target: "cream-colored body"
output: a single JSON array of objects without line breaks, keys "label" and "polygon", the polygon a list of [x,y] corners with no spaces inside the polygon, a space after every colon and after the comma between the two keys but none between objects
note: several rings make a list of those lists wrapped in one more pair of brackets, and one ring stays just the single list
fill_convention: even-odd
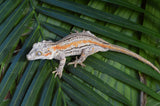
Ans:
[{"label": "cream-colored body", "polygon": [[45,41],[39,42],[34,44],[32,49],[27,56],[28,61],[29,60],[44,59],[55,59],[60,60],[60,62],[59,67],[56,69],[57,70],[52,72],[55,73],[55,78],[58,74],[60,78],[62,75],[63,68],[65,64],[67,55],[68,56],[79,55],[81,55],[79,59],[77,59],[73,62],[68,63],[70,64],[74,64],[75,68],[77,64],[79,64],[83,66],[85,66],[83,63],[88,56],[100,51],[104,52],[109,50],[123,53],[131,56],[136,58],[141,61],[149,65],[159,73],[160,73],[159,69],[150,62],[144,58],[133,52],[129,50],[116,45],[111,44],[101,39],[96,37],[95,35],[88,31],[85,31],[78,33],[79,32],[73,33],[56,42],[49,41]]}]

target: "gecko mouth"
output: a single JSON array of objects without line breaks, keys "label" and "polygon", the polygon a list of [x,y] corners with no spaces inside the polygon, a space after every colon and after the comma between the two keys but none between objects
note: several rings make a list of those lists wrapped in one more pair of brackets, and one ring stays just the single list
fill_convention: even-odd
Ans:
[{"label": "gecko mouth", "polygon": [[27,60],[32,60],[34,60],[30,58],[32,57],[30,55],[26,55]]}]

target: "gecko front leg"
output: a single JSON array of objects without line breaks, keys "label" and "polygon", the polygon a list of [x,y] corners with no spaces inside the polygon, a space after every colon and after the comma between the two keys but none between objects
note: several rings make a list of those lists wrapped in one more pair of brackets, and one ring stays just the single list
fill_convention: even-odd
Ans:
[{"label": "gecko front leg", "polygon": [[52,72],[54,74],[55,72],[55,77],[58,75],[60,79],[62,76],[63,68],[64,68],[66,60],[66,58],[64,58],[60,60],[60,64],[59,65],[57,69],[56,67],[56,70]]}]

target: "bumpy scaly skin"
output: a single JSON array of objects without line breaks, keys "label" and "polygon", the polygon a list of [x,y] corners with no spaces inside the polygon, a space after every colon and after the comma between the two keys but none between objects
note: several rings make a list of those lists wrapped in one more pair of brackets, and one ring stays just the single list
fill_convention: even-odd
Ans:
[{"label": "bumpy scaly skin", "polygon": [[28,60],[47,59],[55,59],[60,60],[60,63],[58,68],[54,71],[51,73],[55,73],[55,78],[58,74],[61,79],[63,70],[66,61],[66,57],[69,56],[77,55],[81,55],[79,59],[78,60],[76,56],[76,60],[73,62],[68,63],[68,65],[73,64],[75,68],[79,63],[81,66],[85,66],[83,63],[88,56],[100,51],[104,52],[109,50],[123,53],[131,56],[136,58],[145,63],[149,65],[158,72],[160,73],[160,72],[157,67],[155,67],[152,63],[135,53],[119,46],[111,44],[97,37],[89,31],[85,31],[78,33],[79,32],[73,33],[71,33],[71,34],[56,42],[49,41],[45,41],[39,42],[34,44],[32,50],[27,54],[27,58]]}]

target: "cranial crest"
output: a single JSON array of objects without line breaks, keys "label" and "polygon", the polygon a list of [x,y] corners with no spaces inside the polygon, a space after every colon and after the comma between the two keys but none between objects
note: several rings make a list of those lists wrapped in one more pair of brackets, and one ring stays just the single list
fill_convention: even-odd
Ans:
[{"label": "cranial crest", "polygon": [[48,41],[44,40],[41,42],[46,43],[54,43],[50,40]]},{"label": "cranial crest", "polygon": [[43,40],[42,42],[34,43],[33,48],[45,48],[50,45],[49,44],[49,43],[53,43],[50,39],[50,41]]}]

